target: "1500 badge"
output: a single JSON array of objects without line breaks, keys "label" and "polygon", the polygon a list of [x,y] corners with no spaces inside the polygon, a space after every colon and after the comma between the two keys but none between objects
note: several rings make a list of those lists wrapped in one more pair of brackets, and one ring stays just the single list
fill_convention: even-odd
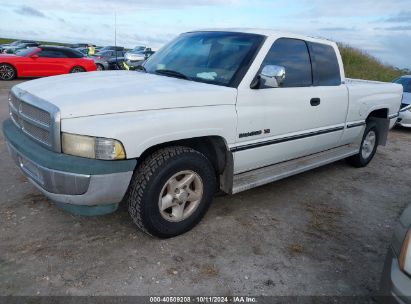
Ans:
[{"label": "1500 badge", "polygon": [[253,131],[245,133],[241,133],[239,134],[239,138],[250,137],[252,136],[256,136],[260,135],[264,133],[264,134],[268,134],[270,133],[270,129],[265,129],[263,130]]}]

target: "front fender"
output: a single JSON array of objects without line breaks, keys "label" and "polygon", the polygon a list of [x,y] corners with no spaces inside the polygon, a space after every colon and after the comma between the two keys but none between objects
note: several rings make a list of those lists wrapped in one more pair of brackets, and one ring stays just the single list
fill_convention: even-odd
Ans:
[{"label": "front fender", "polygon": [[217,106],[191,107],[121,113],[67,119],[63,119],[61,123],[61,128],[62,132],[108,138],[113,138],[121,141],[126,150],[127,158],[138,158],[144,151],[153,146],[168,142],[197,137],[210,136],[218,136],[223,138],[228,145],[234,144],[236,136],[236,127],[237,121],[235,107],[234,105],[221,105]]}]

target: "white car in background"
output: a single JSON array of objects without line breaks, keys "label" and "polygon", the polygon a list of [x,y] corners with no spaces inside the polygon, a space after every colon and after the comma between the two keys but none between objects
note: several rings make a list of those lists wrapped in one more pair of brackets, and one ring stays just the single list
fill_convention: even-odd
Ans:
[{"label": "white car in background", "polygon": [[397,124],[404,127],[411,127],[411,75],[408,75],[398,78],[392,82],[400,84],[403,86],[403,90],[404,92],[398,119]]}]

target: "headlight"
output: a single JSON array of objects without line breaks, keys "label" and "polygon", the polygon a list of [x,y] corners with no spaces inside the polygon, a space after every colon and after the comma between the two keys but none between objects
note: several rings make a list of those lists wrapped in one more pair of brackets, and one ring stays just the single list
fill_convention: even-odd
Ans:
[{"label": "headlight", "polygon": [[126,155],[123,146],[119,141],[112,139],[100,138],[66,133],[62,133],[62,149],[63,153],[87,158],[91,158],[105,160],[114,160],[125,159]]},{"label": "headlight", "polygon": [[405,239],[400,255],[399,261],[401,270],[402,270],[408,274],[411,275],[411,230],[409,230]]}]

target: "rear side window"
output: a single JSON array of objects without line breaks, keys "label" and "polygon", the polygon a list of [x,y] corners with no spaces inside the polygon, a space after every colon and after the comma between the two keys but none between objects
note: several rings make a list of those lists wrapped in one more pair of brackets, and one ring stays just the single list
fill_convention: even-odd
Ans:
[{"label": "rear side window", "polygon": [[341,84],[341,80],[340,69],[337,57],[334,49],[332,46],[318,43],[313,43],[309,43],[311,53],[311,57],[313,61],[313,67],[314,85],[321,86],[338,86]]},{"label": "rear side window", "polygon": [[39,57],[52,58],[67,58],[67,55],[62,52],[63,51],[52,49],[43,49],[38,53]]},{"label": "rear side window", "polygon": [[313,82],[312,79],[312,72],[310,56],[306,42],[302,40],[286,38],[277,39],[272,46],[263,62],[261,69],[267,65],[275,65],[284,67],[286,72],[286,76],[282,85],[282,87],[300,87],[311,86]]},{"label": "rear side window", "polygon": [[80,52],[76,50],[75,50],[66,49],[62,50],[68,58],[81,58],[85,56]]}]

